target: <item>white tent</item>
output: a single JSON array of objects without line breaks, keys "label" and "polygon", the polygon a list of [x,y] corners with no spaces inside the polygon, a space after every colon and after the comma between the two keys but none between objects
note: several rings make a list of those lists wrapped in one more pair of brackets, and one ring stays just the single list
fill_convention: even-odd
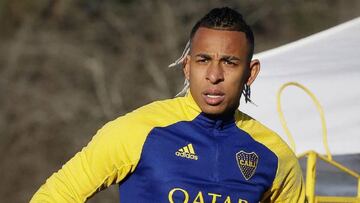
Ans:
[{"label": "white tent", "polygon": [[[258,106],[241,103],[240,109],[258,120],[281,135],[287,142],[288,140],[280,123],[276,107],[276,93],[282,84],[292,81],[302,84],[314,93],[324,109],[328,132],[329,147],[332,154],[343,154],[360,153],[360,17],[353,20],[281,47],[260,53],[253,56],[261,61],[261,70],[259,76],[252,86],[252,99]],[[281,99],[283,111],[289,128],[295,139],[297,153],[301,153],[307,150],[314,150],[325,155],[325,150],[323,146],[320,116],[312,100],[307,94],[297,87],[288,87],[283,92]]]}]

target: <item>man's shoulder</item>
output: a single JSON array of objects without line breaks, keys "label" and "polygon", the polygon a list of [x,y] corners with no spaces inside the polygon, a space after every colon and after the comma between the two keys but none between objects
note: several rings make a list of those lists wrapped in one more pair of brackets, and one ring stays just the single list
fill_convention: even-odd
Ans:
[{"label": "man's shoulder", "polygon": [[155,127],[161,127],[169,125],[181,121],[193,119],[191,115],[190,117],[183,97],[177,97],[177,98],[161,100],[155,101],[138,108],[124,115],[119,117],[112,122],[121,125],[134,126],[145,125]]},{"label": "man's shoulder", "polygon": [[[178,97],[174,98],[168,99],[154,101],[141,107],[140,107],[130,113],[144,113],[142,114],[152,113],[156,112],[162,114],[179,114],[184,113],[180,110],[184,110],[184,98],[182,97]],[[181,111],[176,111],[179,110]]]},{"label": "man's shoulder", "polygon": [[163,127],[168,126],[177,122],[187,119],[186,113],[182,112],[186,110],[184,110],[182,98],[177,98],[173,99],[170,99],[152,102],[126,114],[106,123],[100,130],[99,128],[98,134],[105,135],[100,137],[112,137],[108,140],[119,140],[128,142],[137,143],[143,143],[144,140],[153,128],[159,127]]},{"label": "man's shoulder", "polygon": [[278,134],[257,120],[250,116],[238,110],[235,116],[237,126],[242,129],[248,133],[253,137],[255,137],[259,136],[262,138],[270,137],[275,140],[273,141],[283,142],[285,143]]},{"label": "man's shoulder", "polygon": [[295,155],[288,145],[278,134],[255,119],[248,115],[242,112],[238,111],[236,115],[236,122],[237,126],[246,132],[256,141],[262,144],[273,152],[280,159],[294,159]]}]

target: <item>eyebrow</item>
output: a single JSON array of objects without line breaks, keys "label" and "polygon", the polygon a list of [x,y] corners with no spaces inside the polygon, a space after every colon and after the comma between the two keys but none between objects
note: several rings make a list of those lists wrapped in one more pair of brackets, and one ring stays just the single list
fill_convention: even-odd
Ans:
[{"label": "eyebrow", "polygon": [[225,60],[234,61],[232,60],[240,61],[240,58],[234,56],[224,55],[220,58],[222,59]]},{"label": "eyebrow", "polygon": [[195,57],[199,57],[207,59],[211,59],[212,57],[208,54],[201,53],[196,55],[195,56]]},{"label": "eyebrow", "polygon": [[[237,57],[229,55],[221,55],[220,60],[227,60],[231,61],[233,60],[240,61],[241,59]],[[211,55],[202,53],[195,55],[195,57],[199,57],[207,59],[211,59],[212,58]]]}]

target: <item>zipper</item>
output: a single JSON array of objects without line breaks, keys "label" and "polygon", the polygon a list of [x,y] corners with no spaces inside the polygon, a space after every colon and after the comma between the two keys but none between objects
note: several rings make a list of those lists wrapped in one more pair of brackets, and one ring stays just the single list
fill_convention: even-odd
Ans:
[{"label": "zipper", "polygon": [[215,164],[214,171],[215,169],[214,174],[214,178],[215,182],[219,182],[219,145],[220,144],[216,143],[215,159]]}]

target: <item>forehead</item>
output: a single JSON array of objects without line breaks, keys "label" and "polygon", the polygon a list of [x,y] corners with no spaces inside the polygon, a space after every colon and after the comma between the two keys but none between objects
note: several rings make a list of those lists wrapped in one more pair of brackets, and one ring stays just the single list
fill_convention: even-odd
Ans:
[{"label": "forehead", "polygon": [[211,54],[232,55],[242,57],[246,57],[248,52],[248,45],[245,33],[237,31],[220,30],[200,27],[196,32],[192,40],[191,47],[191,54],[204,53]]}]

